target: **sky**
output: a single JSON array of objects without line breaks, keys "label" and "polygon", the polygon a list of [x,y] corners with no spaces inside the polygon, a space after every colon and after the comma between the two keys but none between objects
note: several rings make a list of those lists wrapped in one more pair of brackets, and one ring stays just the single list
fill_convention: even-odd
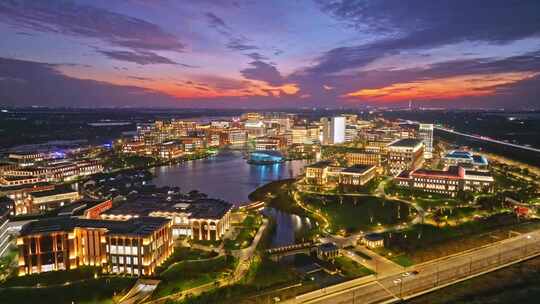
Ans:
[{"label": "sky", "polygon": [[360,1],[338,0],[134,0],[123,1],[95,0],[60,1],[0,0],[0,105],[17,106],[237,108],[363,107],[368,106],[394,107],[407,105],[411,101],[416,106],[455,108],[503,108],[513,110],[540,108],[540,0],[424,0],[366,0]]}]

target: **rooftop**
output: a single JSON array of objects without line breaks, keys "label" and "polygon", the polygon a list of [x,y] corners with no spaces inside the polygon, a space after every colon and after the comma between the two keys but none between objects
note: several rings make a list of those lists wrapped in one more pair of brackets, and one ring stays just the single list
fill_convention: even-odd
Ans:
[{"label": "rooftop", "polygon": [[32,192],[30,195],[33,197],[44,197],[57,195],[71,193],[76,193],[77,191],[67,187],[58,187],[51,190],[40,191]]},{"label": "rooftop", "polygon": [[402,147],[413,148],[423,143],[422,142],[422,141],[418,139],[408,138],[404,139],[401,139],[393,142],[389,144],[389,147]]},{"label": "rooftop", "polygon": [[372,165],[364,165],[359,164],[346,168],[341,172],[346,173],[358,173],[362,174],[370,170],[376,166]]},{"label": "rooftop", "polygon": [[140,195],[131,199],[130,199],[118,206],[104,212],[105,215],[119,215],[148,216],[154,212],[169,212],[188,213],[190,218],[219,219],[223,217],[232,207],[232,204],[229,203],[222,200],[206,198],[198,199],[192,202],[177,200],[172,200],[170,201],[161,196],[144,195]]},{"label": "rooftop", "polygon": [[107,230],[111,234],[117,234],[141,236],[149,235],[154,231],[167,224],[170,220],[165,218],[157,217],[144,217],[122,221],[101,220],[66,217],[55,217],[31,222],[23,226],[23,227],[20,233],[21,236],[59,231],[70,231],[77,227],[84,228],[102,228]]},{"label": "rooftop", "polygon": [[451,166],[446,170],[434,170],[422,169],[418,169],[412,172],[411,175],[418,176],[418,175],[423,176],[439,177],[448,178],[463,178],[465,173],[463,168],[462,168],[458,166]]},{"label": "rooftop", "polygon": [[305,167],[320,168],[324,168],[331,165],[331,161],[321,161],[314,163],[307,166]]}]

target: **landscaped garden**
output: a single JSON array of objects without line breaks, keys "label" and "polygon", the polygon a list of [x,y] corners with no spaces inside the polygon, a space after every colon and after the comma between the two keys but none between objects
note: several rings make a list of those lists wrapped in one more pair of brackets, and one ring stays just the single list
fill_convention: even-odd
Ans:
[{"label": "landscaped garden", "polygon": [[160,273],[168,268],[172,265],[179,262],[187,260],[196,260],[212,258],[217,256],[219,254],[215,251],[206,251],[188,247],[176,246],[173,253],[157,270],[157,272]]},{"label": "landscaped garden", "polygon": [[368,275],[375,273],[374,272],[351,259],[345,256],[340,256],[334,259],[334,264],[341,270],[341,274],[348,279],[352,279]]},{"label": "landscaped garden", "polygon": [[373,196],[361,196],[357,197],[341,196],[319,196],[305,195],[301,198],[309,206],[319,210],[329,219],[331,233],[351,233],[361,231],[375,230],[384,226],[389,226],[408,222],[414,215],[416,211],[414,208],[402,202],[390,200]]},{"label": "landscaped garden", "polygon": [[313,288],[312,284],[300,284],[301,278],[290,268],[265,258],[261,258],[257,257],[251,265],[249,271],[241,281],[231,286],[222,287],[196,297],[190,298],[182,302],[187,304],[226,303],[270,303],[275,296],[283,298],[295,295],[295,294],[309,291]]},{"label": "landscaped garden", "polygon": [[157,288],[153,294],[153,297],[157,298],[165,296],[195,287],[201,285],[213,282],[232,273],[237,263],[237,259],[231,256],[220,256],[213,259],[201,261],[185,261],[174,264],[166,270],[161,273],[158,277],[161,281]]},{"label": "landscaped garden", "polygon": [[0,292],[0,303],[52,303],[113,303],[112,299],[115,295],[119,295],[129,290],[135,282],[137,278],[113,276],[99,276],[99,269],[92,267],[81,267],[76,269],[67,271],[51,272],[10,278],[1,285]]},{"label": "landscaped garden", "polygon": [[224,242],[224,248],[227,250],[235,250],[244,248],[249,247],[259,228],[262,224],[262,215],[249,214],[239,226],[234,228],[239,230],[239,231],[235,239],[226,239]]}]

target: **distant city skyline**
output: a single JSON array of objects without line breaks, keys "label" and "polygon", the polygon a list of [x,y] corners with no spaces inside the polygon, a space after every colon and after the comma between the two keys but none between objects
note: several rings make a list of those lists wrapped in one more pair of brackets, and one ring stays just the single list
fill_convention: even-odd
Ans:
[{"label": "distant city skyline", "polygon": [[114,2],[101,0],[51,1],[0,1],[0,32],[3,41],[0,45],[0,105],[11,106],[218,108],[261,108],[340,107],[351,108],[363,106],[412,107],[540,109],[540,2],[536,1],[360,1],[291,1],[287,0],[265,1],[202,1],[144,1]]}]

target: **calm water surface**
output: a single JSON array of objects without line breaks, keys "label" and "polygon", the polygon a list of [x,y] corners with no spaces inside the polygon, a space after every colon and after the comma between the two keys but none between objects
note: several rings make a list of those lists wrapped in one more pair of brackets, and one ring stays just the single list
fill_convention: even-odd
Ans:
[{"label": "calm water surface", "polygon": [[[211,197],[223,199],[238,205],[248,202],[248,195],[258,187],[272,181],[294,177],[300,174],[305,164],[305,161],[292,161],[279,164],[261,166],[248,164],[240,151],[224,151],[211,158],[192,161],[180,164],[155,168],[153,183],[157,186],[178,186],[184,191],[197,190],[207,194]],[[272,237],[272,247],[287,245],[295,243],[295,233],[301,229],[311,226],[309,219],[279,211],[272,208],[265,208],[265,214],[274,218],[276,222],[276,228]]]},{"label": "calm water surface", "polygon": [[246,162],[241,152],[237,151],[223,151],[213,157],[206,159],[191,161],[175,165],[155,168],[155,177],[152,182],[157,186],[178,186],[184,191],[197,190],[207,194],[211,197],[223,199],[237,205],[245,204],[248,200],[248,195],[258,187],[272,181],[294,177],[300,173],[306,163],[303,161],[292,161],[271,165],[251,165]]}]

